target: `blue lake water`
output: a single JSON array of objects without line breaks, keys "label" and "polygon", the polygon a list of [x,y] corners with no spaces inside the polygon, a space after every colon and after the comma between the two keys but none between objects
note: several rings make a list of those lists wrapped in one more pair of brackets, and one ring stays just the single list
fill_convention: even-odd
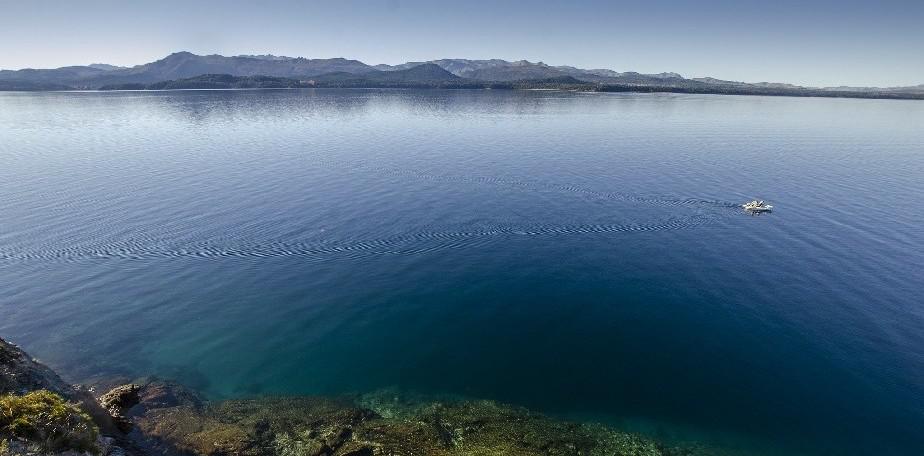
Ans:
[{"label": "blue lake water", "polygon": [[[663,437],[729,443],[740,439],[781,453],[898,455],[924,452],[924,102],[760,97],[493,91],[283,90],[0,94],[0,333],[76,381],[107,374],[172,376],[217,398],[272,394],[335,394],[388,388],[496,399],[575,419],[601,420]],[[770,215],[748,216],[734,206],[752,198],[768,199],[777,209]]]}]

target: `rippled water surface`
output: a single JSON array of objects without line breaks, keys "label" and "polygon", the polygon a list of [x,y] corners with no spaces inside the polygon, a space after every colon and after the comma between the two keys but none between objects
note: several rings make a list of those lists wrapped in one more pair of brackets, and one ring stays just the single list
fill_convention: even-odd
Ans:
[{"label": "rippled water surface", "polygon": [[[218,398],[268,394],[331,394],[389,388],[499,399],[570,418],[600,420],[660,436],[822,454],[923,454],[924,445],[924,172],[924,102],[900,101],[493,91],[420,91],[320,90],[0,94],[0,333],[76,381],[107,374],[173,376]],[[771,215],[746,216],[735,205],[758,196],[777,206]]]}]

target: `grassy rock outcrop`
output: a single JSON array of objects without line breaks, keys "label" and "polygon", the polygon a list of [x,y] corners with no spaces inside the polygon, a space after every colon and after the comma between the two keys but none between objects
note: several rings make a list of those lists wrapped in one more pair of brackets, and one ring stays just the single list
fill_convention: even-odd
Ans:
[{"label": "grassy rock outcrop", "polygon": [[[22,349],[0,338],[0,395],[3,401],[6,423],[0,433],[1,438],[12,439],[6,441],[7,451],[12,454],[20,453],[34,447],[43,448],[46,453],[52,449],[85,452],[99,450],[100,441],[89,446],[85,440],[92,434],[97,439],[100,430],[109,433],[118,432],[108,412],[101,407],[89,391],[75,387],[67,383],[51,369],[28,356]],[[63,448],[70,444],[73,448]],[[48,427],[55,427],[53,432]]]},{"label": "grassy rock outcrop", "polygon": [[84,411],[57,394],[46,390],[36,390],[21,396],[10,394],[0,397],[0,438],[15,439],[33,444],[45,452],[53,453],[67,451],[98,453],[99,449],[97,442],[99,435],[98,428]]}]

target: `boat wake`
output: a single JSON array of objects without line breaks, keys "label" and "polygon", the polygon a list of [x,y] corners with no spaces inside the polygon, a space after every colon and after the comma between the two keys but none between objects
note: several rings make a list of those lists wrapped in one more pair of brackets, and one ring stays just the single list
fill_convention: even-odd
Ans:
[{"label": "boat wake", "polygon": [[125,259],[140,260],[164,258],[266,258],[295,256],[321,260],[336,258],[355,259],[378,255],[414,255],[449,249],[478,246],[496,238],[655,232],[690,228],[710,223],[739,212],[739,205],[729,202],[692,198],[647,197],[623,193],[598,191],[575,185],[490,177],[432,174],[415,170],[380,167],[370,163],[340,163],[329,164],[396,176],[447,182],[501,186],[530,191],[548,191],[576,195],[586,198],[666,207],[675,213],[681,208],[693,215],[672,217],[648,223],[598,224],[520,224],[512,223],[460,228],[436,227],[387,237],[362,240],[280,240],[255,238],[254,230],[236,235],[230,230],[212,228],[205,232],[183,232],[175,228],[166,232],[143,230],[138,235],[124,235],[124,240],[93,240],[74,232],[69,234],[70,241],[58,239],[30,245],[0,247],[0,261],[77,261],[99,259]]},{"label": "boat wake", "polygon": [[31,260],[72,261],[99,259],[128,259],[139,260],[165,258],[263,258],[296,256],[320,259],[338,258],[353,259],[381,255],[406,255],[423,254],[441,250],[477,246],[495,238],[529,237],[623,233],[640,233],[684,229],[706,224],[716,220],[715,215],[697,214],[692,216],[672,218],[660,222],[647,224],[586,224],[564,225],[506,225],[468,230],[420,231],[379,239],[359,240],[350,242],[326,241],[305,242],[291,241],[247,242],[204,242],[181,246],[159,245],[141,241],[127,241],[91,247],[80,247],[19,252],[0,252],[0,259],[8,261],[27,261]]}]

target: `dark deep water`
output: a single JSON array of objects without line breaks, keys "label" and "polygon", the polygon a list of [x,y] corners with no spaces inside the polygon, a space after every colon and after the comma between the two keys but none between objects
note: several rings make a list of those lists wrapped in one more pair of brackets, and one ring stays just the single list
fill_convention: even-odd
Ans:
[{"label": "dark deep water", "polygon": [[[103,374],[157,374],[179,379],[216,397],[355,392],[387,387],[498,399],[573,418],[602,420],[664,436],[719,441],[773,442],[777,452],[803,450],[818,454],[923,454],[924,439],[924,102],[680,95],[582,94],[551,92],[317,90],[0,94],[0,333],[76,381]],[[753,218],[733,207],[756,196],[772,201],[777,211]]]}]

